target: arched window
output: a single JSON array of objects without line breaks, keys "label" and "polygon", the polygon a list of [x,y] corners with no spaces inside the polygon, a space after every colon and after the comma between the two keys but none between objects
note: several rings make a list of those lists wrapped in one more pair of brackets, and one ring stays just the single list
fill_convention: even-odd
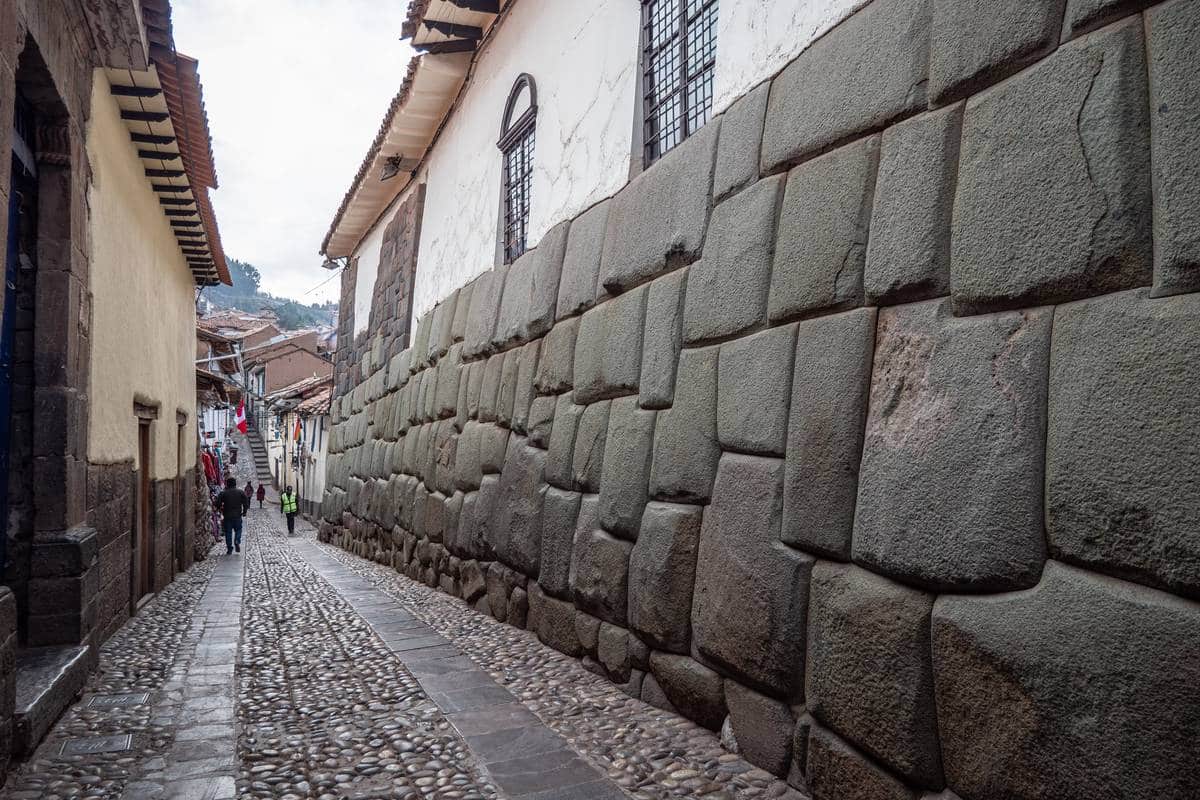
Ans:
[{"label": "arched window", "polygon": [[502,191],[503,195],[503,243],[505,263],[511,263],[526,251],[530,203],[537,106],[536,85],[531,75],[523,74],[516,79],[506,104],[498,145],[503,155]]}]

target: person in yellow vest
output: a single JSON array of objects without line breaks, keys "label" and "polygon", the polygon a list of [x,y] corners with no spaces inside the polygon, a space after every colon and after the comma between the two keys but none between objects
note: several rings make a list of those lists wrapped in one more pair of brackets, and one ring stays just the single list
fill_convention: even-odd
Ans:
[{"label": "person in yellow vest", "polygon": [[283,493],[280,494],[281,509],[286,518],[288,531],[289,536],[294,534],[295,518],[297,511],[297,498],[292,486],[288,485]]}]

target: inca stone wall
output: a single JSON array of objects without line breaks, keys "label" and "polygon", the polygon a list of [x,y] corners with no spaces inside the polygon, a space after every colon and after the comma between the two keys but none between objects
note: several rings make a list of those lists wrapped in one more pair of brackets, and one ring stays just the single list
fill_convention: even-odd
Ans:
[{"label": "inca stone wall", "polygon": [[322,536],[523,627],[644,699],[719,731],[749,759],[821,798],[1021,798],[1195,798],[1200,781],[1200,158],[1200,2],[875,0],[610,199],[555,229],[515,264],[483,274],[418,321],[410,348],[387,359],[383,346],[356,347],[359,382],[336,402]]}]

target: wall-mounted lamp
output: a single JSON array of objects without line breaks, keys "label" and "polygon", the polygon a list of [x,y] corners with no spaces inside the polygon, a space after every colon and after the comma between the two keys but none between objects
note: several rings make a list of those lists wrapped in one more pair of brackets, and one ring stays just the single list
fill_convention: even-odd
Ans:
[{"label": "wall-mounted lamp", "polygon": [[340,258],[328,258],[323,262],[322,267],[327,270],[332,270],[341,269],[347,267],[349,263],[349,257],[344,257]]}]

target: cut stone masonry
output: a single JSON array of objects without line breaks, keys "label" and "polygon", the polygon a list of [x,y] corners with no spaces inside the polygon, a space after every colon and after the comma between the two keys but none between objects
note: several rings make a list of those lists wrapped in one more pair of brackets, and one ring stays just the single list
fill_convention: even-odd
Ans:
[{"label": "cut stone masonry", "polygon": [[646,702],[681,713],[716,731],[746,758],[819,798],[1083,799],[1133,797],[1189,800],[1200,783],[1200,673],[1189,646],[1200,638],[1200,460],[1200,301],[1194,220],[1200,213],[1195,53],[1200,39],[1200,4],[1053,0],[1033,3],[873,0],[611,198],[556,228],[517,263],[485,272],[416,323],[413,347],[397,354],[371,345],[396,325],[343,339],[321,536],[530,631]]}]

